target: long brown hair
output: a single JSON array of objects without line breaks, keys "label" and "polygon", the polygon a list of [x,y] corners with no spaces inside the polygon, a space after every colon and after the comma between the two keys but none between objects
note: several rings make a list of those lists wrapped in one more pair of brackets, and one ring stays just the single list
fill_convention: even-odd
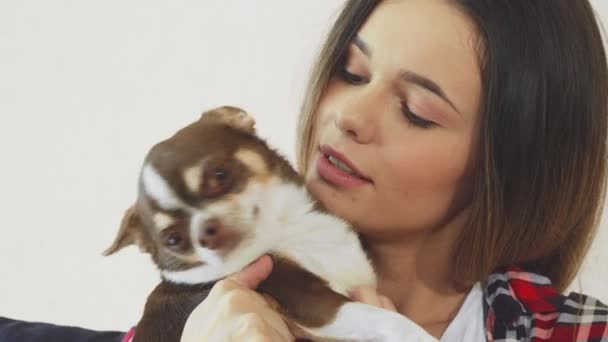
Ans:
[{"label": "long brown hair", "polygon": [[[452,3],[476,23],[479,40],[479,62],[483,85],[479,140],[471,215],[454,252],[456,281],[464,286],[483,280],[498,267],[515,264],[549,277],[559,290],[564,290],[575,276],[597,230],[604,200],[606,177],[606,148],[608,101],[608,68],[599,28],[592,8],[587,0],[459,0]],[[308,169],[314,118],[320,98],[342,55],[355,34],[380,1],[350,0],[345,5],[323,45],[310,78],[299,121],[297,153],[298,163],[301,173]]]}]

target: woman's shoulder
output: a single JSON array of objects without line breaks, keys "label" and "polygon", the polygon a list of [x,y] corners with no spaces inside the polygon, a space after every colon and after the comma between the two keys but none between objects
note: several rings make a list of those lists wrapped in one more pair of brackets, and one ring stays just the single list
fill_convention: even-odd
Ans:
[{"label": "woman's shoulder", "polygon": [[518,340],[536,338],[540,340],[563,341],[608,341],[608,306],[593,297],[573,292],[568,295],[560,294],[552,285],[549,279],[541,275],[529,272],[517,267],[507,267],[496,271],[486,280],[484,288],[484,312],[488,341],[514,338]]}]

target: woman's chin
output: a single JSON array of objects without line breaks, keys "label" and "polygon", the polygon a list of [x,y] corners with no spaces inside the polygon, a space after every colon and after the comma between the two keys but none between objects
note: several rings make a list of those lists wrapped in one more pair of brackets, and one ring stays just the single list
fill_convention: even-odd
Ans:
[{"label": "woman's chin", "polygon": [[321,179],[311,179],[306,181],[306,186],[310,194],[318,201],[319,201],[325,210],[330,213],[341,218],[349,223],[353,224],[356,219],[353,215],[358,209],[355,206],[356,201],[342,193],[325,182]]},{"label": "woman's chin", "polygon": [[321,179],[318,178],[306,179],[306,187],[309,193],[326,208],[330,209],[327,207],[330,206],[329,200],[336,197],[336,191],[323,182]]}]

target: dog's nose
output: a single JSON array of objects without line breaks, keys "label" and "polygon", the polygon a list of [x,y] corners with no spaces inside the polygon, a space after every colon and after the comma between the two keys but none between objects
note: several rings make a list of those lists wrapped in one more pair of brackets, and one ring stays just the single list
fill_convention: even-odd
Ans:
[{"label": "dog's nose", "polygon": [[234,244],[238,238],[238,234],[224,225],[218,219],[211,219],[204,223],[199,230],[198,240],[200,245],[203,247],[214,250],[221,249]]}]

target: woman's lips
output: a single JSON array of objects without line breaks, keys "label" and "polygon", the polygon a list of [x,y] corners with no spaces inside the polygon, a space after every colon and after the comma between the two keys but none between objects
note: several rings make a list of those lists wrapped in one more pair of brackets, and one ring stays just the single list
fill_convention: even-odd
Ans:
[{"label": "woman's lips", "polygon": [[[323,146],[316,165],[319,176],[328,183],[341,187],[350,188],[356,187],[372,183],[370,179],[363,175],[342,155],[328,146]],[[350,169],[349,173],[333,163],[340,164],[344,168]],[[330,160],[331,157],[334,163]]]}]

